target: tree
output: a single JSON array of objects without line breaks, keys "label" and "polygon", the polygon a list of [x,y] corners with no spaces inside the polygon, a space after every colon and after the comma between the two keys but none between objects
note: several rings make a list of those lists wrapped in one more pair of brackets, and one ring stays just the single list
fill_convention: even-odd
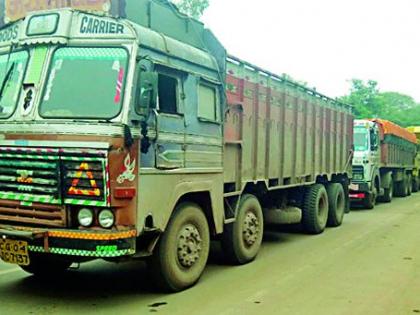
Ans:
[{"label": "tree", "polygon": [[178,7],[180,11],[196,19],[200,19],[204,12],[209,6],[209,0],[172,0],[173,3]]},{"label": "tree", "polygon": [[379,91],[377,82],[373,80],[369,80],[365,83],[364,81],[357,79],[353,79],[351,82],[352,84],[349,95],[342,97],[341,100],[346,103],[353,105],[354,111],[357,118],[371,118],[380,117],[384,107],[383,100],[379,96]]},{"label": "tree", "polygon": [[380,118],[392,121],[393,122],[404,127],[412,125],[420,125],[420,104],[417,104],[413,98],[404,94],[396,92],[380,92],[377,82],[372,80],[365,82],[358,79],[353,79],[351,82],[352,84],[349,95],[343,96],[340,100],[353,106],[355,116],[360,119],[367,118]]}]

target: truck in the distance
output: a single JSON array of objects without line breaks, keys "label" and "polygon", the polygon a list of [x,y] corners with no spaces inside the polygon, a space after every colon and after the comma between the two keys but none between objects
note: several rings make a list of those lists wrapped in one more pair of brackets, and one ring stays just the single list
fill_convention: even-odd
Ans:
[{"label": "truck in the distance", "polygon": [[[30,14],[25,11],[27,1],[15,1],[13,9],[6,7],[11,22],[0,30],[0,72],[4,88],[0,97],[0,255],[3,260],[21,265],[23,269],[41,277],[65,271],[72,263],[101,258],[110,261],[147,260],[155,283],[166,290],[177,291],[190,287],[198,281],[206,265],[211,239],[220,240],[226,257],[235,264],[248,263],[256,257],[261,245],[265,223],[291,224],[300,222],[308,233],[321,234],[327,226],[340,226],[348,206],[348,188],[351,171],[353,116],[349,106],[237,58],[227,56],[225,49],[203,24],[182,14],[168,1],[154,0],[97,1],[109,5],[99,5],[100,14],[65,8],[53,9],[56,2],[33,1]],[[48,11],[35,11],[40,2],[49,7]]]},{"label": "truck in the distance", "polygon": [[368,120],[356,120],[354,124],[354,144],[353,175],[352,182],[350,186],[350,197],[353,202],[362,202],[365,208],[370,209],[374,208],[377,200],[385,202],[391,202],[393,196],[401,197],[405,197],[411,194],[412,190],[413,175],[415,170],[414,160],[417,152],[417,140],[414,134],[399,126],[391,122],[380,119],[372,119]]},{"label": "truck in the distance", "polygon": [[415,159],[412,183],[412,191],[414,192],[418,192],[420,188],[420,126],[412,126],[407,128],[408,131],[416,135],[417,139],[417,154]]}]

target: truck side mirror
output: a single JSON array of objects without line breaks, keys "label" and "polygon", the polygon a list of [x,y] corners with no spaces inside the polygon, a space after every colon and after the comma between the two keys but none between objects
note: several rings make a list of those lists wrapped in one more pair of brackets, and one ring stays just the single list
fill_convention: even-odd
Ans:
[{"label": "truck side mirror", "polygon": [[136,102],[135,107],[137,112],[141,115],[147,116],[150,108],[156,108],[157,103],[158,81],[158,74],[153,72],[143,72],[143,71],[139,73],[137,85],[137,89]]}]

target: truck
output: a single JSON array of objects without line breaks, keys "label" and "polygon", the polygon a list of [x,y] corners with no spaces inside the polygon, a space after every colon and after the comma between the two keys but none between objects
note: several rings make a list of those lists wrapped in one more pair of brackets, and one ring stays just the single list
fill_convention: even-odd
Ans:
[{"label": "truck", "polygon": [[350,186],[350,197],[352,202],[362,203],[365,208],[370,209],[374,208],[377,200],[388,203],[391,202],[393,197],[405,197],[411,195],[416,170],[414,162],[417,151],[417,140],[415,135],[407,130],[389,121],[381,119],[363,119],[354,121],[354,147],[353,170],[352,182]]},{"label": "truck", "polygon": [[0,254],[4,261],[20,265],[22,269],[39,277],[58,275],[74,263],[98,259],[116,262],[146,259],[154,285],[173,293],[191,287],[201,278],[209,255],[210,241],[220,241],[227,260],[233,264],[244,264],[255,260],[261,246],[265,225],[300,224],[308,234],[321,234],[327,226],[336,227],[342,225],[344,213],[349,211],[349,188],[351,173],[353,118],[352,107],[228,54],[224,47],[202,23],[180,13],[172,3],[163,0],[87,1],[83,8],[83,1],[52,2],[8,0],[4,3],[6,23],[0,31]]},{"label": "truck", "polygon": [[414,192],[418,192],[420,188],[420,126],[412,126],[407,128],[408,131],[416,135],[417,139],[417,154],[415,158],[413,175],[412,184],[412,191]]}]

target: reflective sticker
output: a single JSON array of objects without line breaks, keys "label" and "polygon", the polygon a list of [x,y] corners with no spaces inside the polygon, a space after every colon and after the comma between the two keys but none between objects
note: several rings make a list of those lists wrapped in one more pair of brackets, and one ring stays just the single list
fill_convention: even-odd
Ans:
[{"label": "reflective sticker", "polygon": [[134,181],[135,177],[134,173],[136,162],[135,160],[131,161],[131,157],[130,154],[128,154],[124,161],[124,168],[122,174],[121,173],[117,179],[117,182],[120,184],[124,183],[127,180],[131,182]]},{"label": "reflective sticker", "polygon": [[129,238],[135,238],[137,235],[137,230],[132,230],[119,232],[107,233],[88,233],[84,231],[69,231],[63,230],[65,231],[48,231],[48,237],[63,238],[75,239],[92,240],[102,240],[104,241],[117,240]]},{"label": "reflective sticker", "polygon": [[[117,257],[136,254],[134,249],[124,249],[112,251],[93,251],[76,249],[58,248],[51,247],[48,252],[52,254],[63,255],[77,256],[92,257]],[[37,252],[44,253],[45,251],[44,247],[40,246],[35,246],[29,245],[29,252]]]},{"label": "reflective sticker", "polygon": [[[69,189],[68,194],[71,195],[96,196],[100,196],[101,192],[97,185],[96,181],[91,171],[90,172],[89,164],[87,163],[81,163],[78,171],[76,174],[76,178],[73,180],[72,185]],[[84,171],[90,182],[92,189],[78,189],[77,186],[81,178],[83,177]]]},{"label": "reflective sticker", "polygon": [[121,99],[121,94],[124,77],[124,68],[120,68],[118,75],[118,77],[116,87],[116,94],[114,98],[114,102],[118,104],[120,103]]}]

